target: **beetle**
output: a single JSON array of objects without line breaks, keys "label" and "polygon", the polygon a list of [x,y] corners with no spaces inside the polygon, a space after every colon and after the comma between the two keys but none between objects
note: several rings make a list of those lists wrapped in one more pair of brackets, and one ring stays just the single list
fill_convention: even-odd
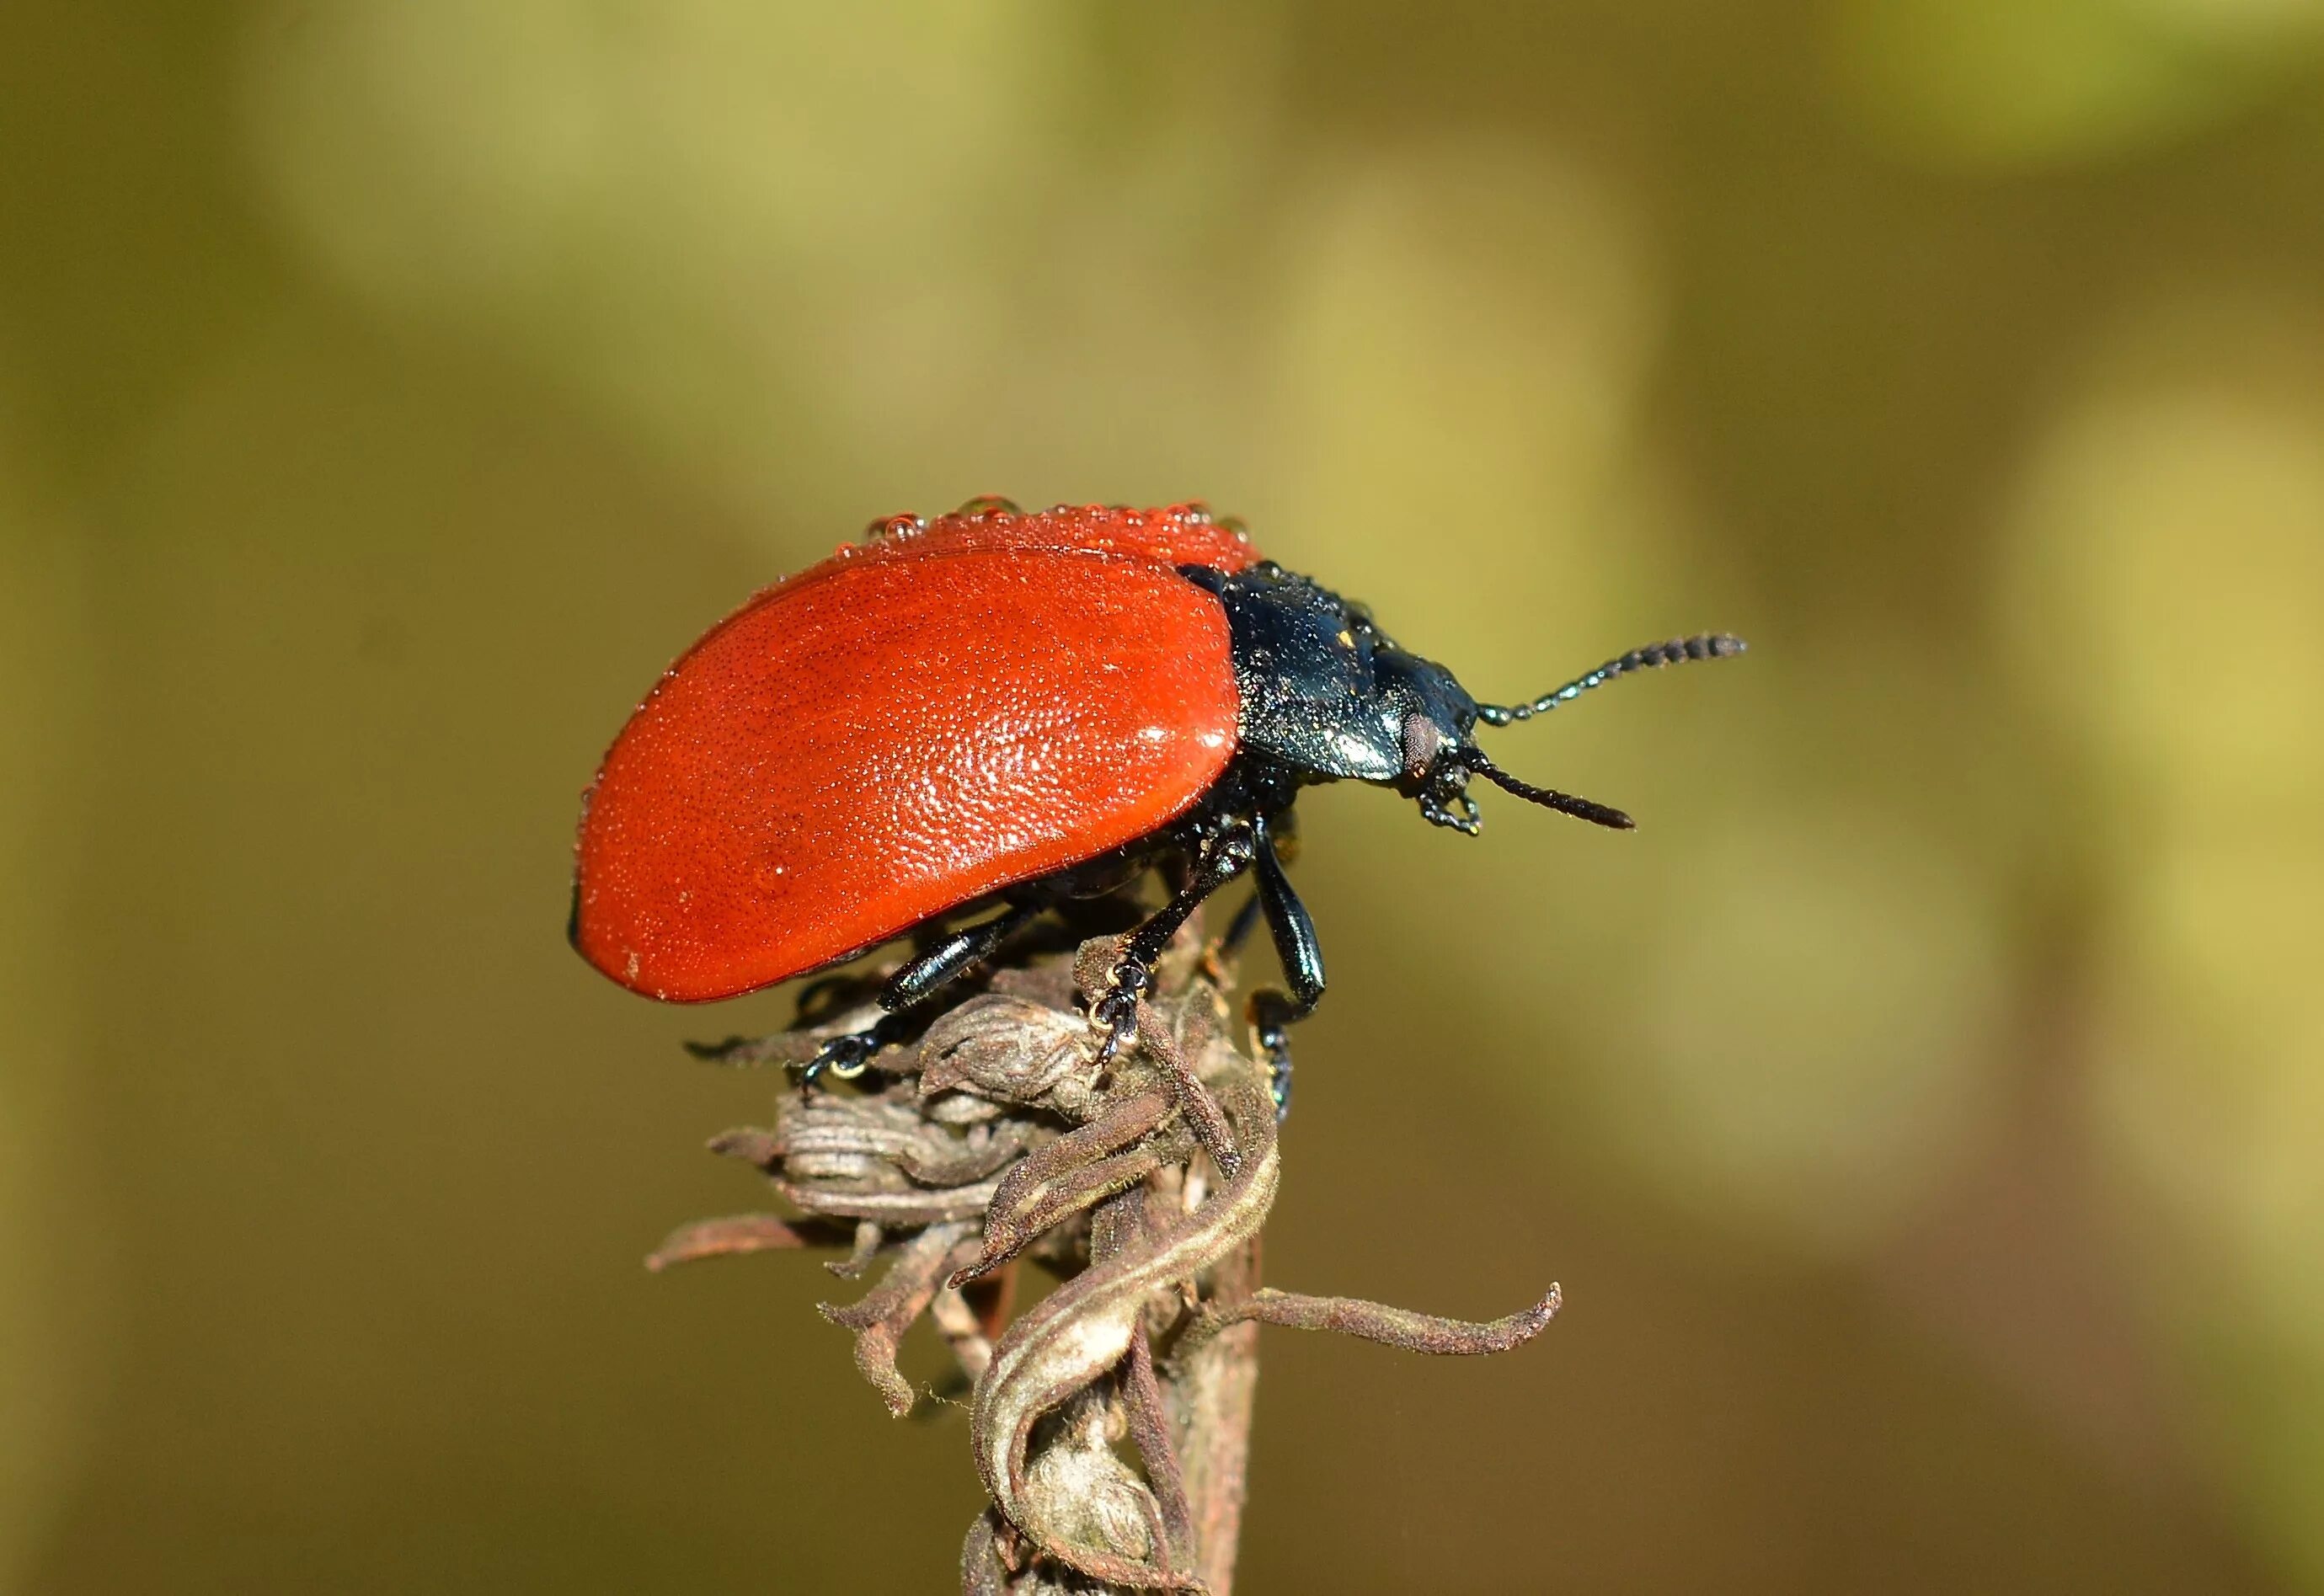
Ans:
[{"label": "beetle", "polygon": [[879,990],[876,1024],[825,1041],[804,1077],[858,1075],[933,995],[985,962],[1047,909],[1131,888],[1147,867],[1164,871],[1169,898],[1135,925],[1091,1013],[1103,1058],[1127,1041],[1165,946],[1203,900],[1247,872],[1257,888],[1227,935],[1238,943],[1263,916],[1288,988],[1254,996],[1250,1018],[1287,1103],[1289,1026],[1314,1010],[1326,986],[1317,933],[1283,869],[1294,801],[1305,785],[1351,779],[1394,789],[1434,825],[1474,835],[1481,819],[1469,783],[1479,777],[1526,801],[1607,827],[1630,828],[1623,812],[1509,775],[1476,746],[1475,729],[1523,722],[1634,670],[1741,652],[1739,639],[1708,633],[1639,647],[1530,702],[1480,705],[1445,668],[1395,643],[1364,606],[1262,558],[1240,524],[1192,502],[1155,510],[1065,505],[1033,513],[983,497],[937,519],[891,516],[819,564],[765,588],[671,665],[614,740],[584,799],[568,936],[589,964],[626,988],[666,1001],[714,1001],[825,968],[908,935],[917,951]]}]

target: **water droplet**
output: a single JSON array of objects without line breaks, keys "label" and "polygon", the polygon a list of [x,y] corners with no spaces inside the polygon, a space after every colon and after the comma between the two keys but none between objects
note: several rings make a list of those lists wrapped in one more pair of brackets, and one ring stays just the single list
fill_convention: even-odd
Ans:
[{"label": "water droplet", "polygon": [[874,543],[913,537],[927,530],[926,518],[910,514],[899,514],[872,521],[865,529],[864,542]]},{"label": "water droplet", "polygon": [[952,513],[961,517],[982,517],[991,515],[1018,516],[1023,513],[1019,505],[1006,497],[993,494],[973,496],[957,507]]}]

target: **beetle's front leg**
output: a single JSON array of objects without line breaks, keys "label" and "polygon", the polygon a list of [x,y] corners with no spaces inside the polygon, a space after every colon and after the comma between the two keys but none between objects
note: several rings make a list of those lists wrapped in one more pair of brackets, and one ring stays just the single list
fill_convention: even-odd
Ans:
[{"label": "beetle's front leg", "polygon": [[1251,820],[1237,817],[1227,822],[1205,839],[1186,881],[1162,909],[1139,924],[1128,937],[1104,992],[1092,1003],[1092,1018],[1106,1033],[1097,1057],[1101,1066],[1110,1063],[1136,1033],[1138,1006],[1152,986],[1155,964],[1176,933],[1207,898],[1251,867],[1258,859],[1257,829]]},{"label": "beetle's front leg", "polygon": [[1252,994],[1249,1011],[1259,1047],[1269,1064],[1278,1119],[1287,1115],[1291,1092],[1292,1068],[1287,1028],[1311,1013],[1325,992],[1326,977],[1320,945],[1312,918],[1288,881],[1277,850],[1277,839],[1264,816],[1253,824],[1257,890],[1255,899],[1266,918],[1289,992],[1263,989]]}]

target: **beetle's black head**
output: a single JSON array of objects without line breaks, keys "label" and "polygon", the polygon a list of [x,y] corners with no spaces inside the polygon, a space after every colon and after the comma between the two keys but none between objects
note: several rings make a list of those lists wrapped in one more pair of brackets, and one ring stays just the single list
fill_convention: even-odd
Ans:
[{"label": "beetle's black head", "polygon": [[1228,614],[1240,709],[1240,737],[1243,753],[1300,782],[1355,779],[1388,786],[1415,799],[1430,823],[1474,835],[1481,821],[1468,786],[1477,775],[1530,802],[1610,827],[1630,828],[1628,815],[1582,798],[1532,786],[1499,769],[1474,743],[1475,728],[1526,720],[1620,674],[1642,668],[1740,652],[1744,644],[1723,635],[1683,639],[1637,650],[1541,698],[1521,706],[1480,706],[1444,667],[1399,648],[1379,629],[1368,610],[1269,562],[1231,576],[1204,567],[1186,567],[1185,575],[1219,596]]}]

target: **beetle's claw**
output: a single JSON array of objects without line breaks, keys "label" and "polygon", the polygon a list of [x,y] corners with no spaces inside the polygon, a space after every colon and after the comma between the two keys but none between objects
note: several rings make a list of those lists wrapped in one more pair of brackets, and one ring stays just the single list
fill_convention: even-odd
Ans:
[{"label": "beetle's claw", "polygon": [[875,1034],[857,1032],[840,1035],[825,1039],[814,1057],[800,1067],[799,1084],[803,1089],[814,1089],[826,1075],[836,1080],[852,1080],[861,1075],[881,1044]]},{"label": "beetle's claw", "polygon": [[1135,1007],[1128,1019],[1118,1019],[1107,1024],[1105,1033],[1097,1051],[1095,1061],[1101,1069],[1111,1066],[1121,1051],[1134,1038],[1136,1032]]},{"label": "beetle's claw", "polygon": [[1272,1097],[1278,1124],[1287,1119],[1292,1097],[1293,1065],[1287,1028],[1297,1016],[1283,993],[1267,988],[1252,995],[1248,1010],[1256,1048],[1268,1067]]},{"label": "beetle's claw", "polygon": [[1114,971],[1109,988],[1091,1007],[1092,1023],[1105,1032],[1095,1057],[1100,1068],[1109,1066],[1136,1035],[1139,1010],[1149,973],[1143,965],[1132,961],[1127,961]]}]

